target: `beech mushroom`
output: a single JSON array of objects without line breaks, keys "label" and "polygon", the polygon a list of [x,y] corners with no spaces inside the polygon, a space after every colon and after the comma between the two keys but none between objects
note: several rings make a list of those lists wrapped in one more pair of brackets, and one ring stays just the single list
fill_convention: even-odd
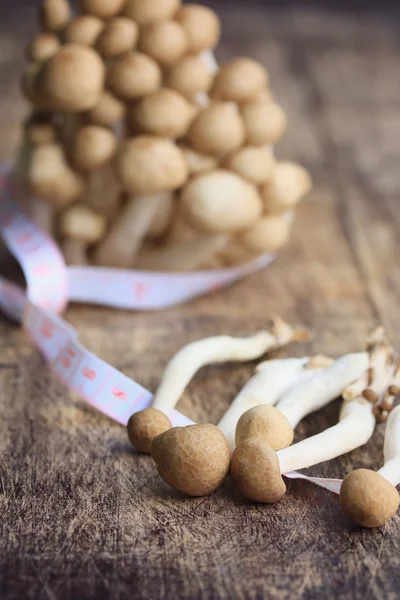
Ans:
[{"label": "beech mushroom", "polygon": [[[197,371],[204,366],[210,364],[217,364],[230,361],[240,362],[252,360],[261,356],[272,349],[280,347],[299,339],[304,339],[304,330],[295,330],[289,325],[280,319],[276,319],[273,324],[272,333],[265,331],[261,331],[254,335],[246,338],[236,338],[229,336],[220,336],[208,338],[191,343],[180,350],[167,365],[160,384],[153,400],[152,407],[168,416],[175,406],[186,387]],[[132,420],[139,419],[143,425],[146,415],[150,422],[154,413],[148,413],[148,408],[137,414],[137,418],[134,414]],[[139,451],[144,451],[142,447],[137,447]]]},{"label": "beech mushroom", "polygon": [[235,151],[243,144],[245,135],[243,122],[235,106],[229,103],[219,103],[209,106],[200,112],[193,122],[187,136],[188,141],[195,150],[208,154],[219,155],[229,154]]},{"label": "beech mushroom", "polygon": [[160,67],[153,59],[139,52],[134,52],[123,56],[110,67],[107,80],[109,88],[119,97],[127,101],[133,101],[152,93],[156,91],[161,86],[162,76]]},{"label": "beech mushroom", "polygon": [[201,56],[193,55],[188,55],[172,66],[168,72],[166,78],[166,85],[171,88],[176,90],[190,100],[193,101],[207,93],[212,85],[213,75],[209,68]]},{"label": "beech mushroom", "polygon": [[87,264],[87,249],[89,245],[97,242],[104,236],[106,228],[106,220],[104,216],[97,214],[90,209],[82,205],[77,204],[69,207],[60,215],[59,225],[60,233],[64,239],[63,244],[63,253],[67,263],[73,265],[80,265]]},{"label": "beech mushroom", "polygon": [[207,155],[196,151],[190,147],[181,143],[179,146],[183,153],[188,166],[189,171],[190,175],[197,175],[204,172],[209,171],[215,170],[218,165],[218,161],[216,157],[211,155]]},{"label": "beech mushroom", "polygon": [[106,128],[92,125],[81,127],[74,136],[71,153],[71,158],[75,166],[79,169],[86,171],[96,169],[110,162],[117,150],[117,141],[113,132]]},{"label": "beech mushroom", "polygon": [[71,20],[66,28],[64,36],[67,43],[74,43],[89,46],[94,46],[104,28],[104,21],[93,15],[88,14],[86,15],[80,15]]},{"label": "beech mushroom", "polygon": [[120,13],[125,5],[125,0],[81,0],[81,4],[84,11],[91,14],[96,16],[102,19],[108,19]]},{"label": "beech mushroom", "polygon": [[60,47],[60,43],[58,38],[55,34],[51,33],[41,33],[34,38],[30,43],[27,48],[27,56],[29,60],[34,62],[38,61],[39,62],[47,59],[54,55],[58,51]]},{"label": "beech mushroom", "polygon": [[185,31],[187,36],[189,53],[198,53],[207,50],[212,50],[218,45],[221,33],[220,20],[216,13],[209,8],[199,4],[186,4],[179,9],[175,16],[175,18]]},{"label": "beech mushroom", "polygon": [[219,487],[228,474],[230,462],[230,452],[227,442],[222,433],[218,428],[210,424],[203,424],[184,427],[177,427],[169,430],[155,438],[151,447],[151,453],[159,474],[168,485],[190,496],[202,496],[210,494]]},{"label": "beech mushroom", "polygon": [[194,117],[195,111],[192,105],[179,93],[171,89],[161,88],[161,89],[146,97],[139,101],[130,108],[128,112],[128,117],[130,124],[135,132],[140,133],[146,133],[162,137],[179,138],[186,134]]},{"label": "beech mushroom", "polygon": [[243,105],[240,112],[245,127],[247,144],[252,145],[273,145],[281,138],[286,130],[287,121],[286,116],[283,110],[278,104],[273,102],[263,103],[256,102]]},{"label": "beech mushroom", "polygon": [[[375,426],[375,419],[372,413],[372,405],[362,396],[352,400],[343,402],[339,423],[316,435],[276,452],[266,441],[259,438],[248,438],[239,443],[234,452],[231,464],[231,474],[236,486],[244,496],[254,501],[270,503],[279,500],[285,493],[286,487],[282,478],[282,474],[312,466],[349,452],[365,444],[372,436]],[[375,341],[375,347],[369,348],[370,362],[374,369],[374,377],[378,377],[382,384],[381,393],[387,389],[393,370],[391,363],[392,350],[387,344],[384,338]],[[288,416],[287,408],[291,408],[288,421],[293,425],[304,411],[300,405],[297,412],[293,404],[287,403],[284,415]],[[314,402],[315,398],[327,397],[327,388],[315,389],[318,393],[311,401],[315,409],[323,403]],[[335,367],[337,363],[328,368],[325,373]],[[337,383],[333,381],[328,384],[333,386]]]},{"label": "beech mushroom", "polygon": [[278,214],[294,208],[304,196],[310,192],[312,187],[312,182],[309,174],[302,166],[289,162],[278,162],[275,167],[272,176],[266,185],[262,188],[261,192],[265,205],[266,211],[271,214]]},{"label": "beech mushroom", "polygon": [[110,92],[106,90],[104,90],[96,106],[86,113],[86,118],[90,123],[107,127],[112,127],[124,119],[126,110],[126,105],[122,102]]},{"label": "beech mushroom", "polygon": [[175,212],[175,205],[174,198],[171,196],[162,203],[158,208],[151,223],[150,227],[147,234],[147,239],[154,240],[159,238],[163,236],[167,233]]},{"label": "beech mushroom", "polygon": [[396,514],[399,506],[399,494],[396,488],[400,483],[400,406],[398,406],[390,413],[386,428],[384,448],[384,466],[377,472],[366,469],[358,469],[347,475],[344,480],[340,492],[340,502],[344,511],[354,522],[363,527],[372,528],[382,526]]},{"label": "beech mushroom", "polygon": [[39,19],[42,27],[45,31],[58,32],[64,28],[70,20],[71,14],[71,9],[68,0],[43,0],[40,10]]},{"label": "beech mushroom", "polygon": [[[257,372],[245,385],[235,398],[217,425],[223,432],[232,450],[235,446],[235,432],[239,419],[251,409],[260,405],[273,406],[283,394],[297,384],[312,377],[323,368],[330,365],[334,360],[319,356],[311,358],[298,358],[271,360],[265,362],[261,369],[257,368]],[[286,445],[290,445],[293,438],[293,429],[289,424],[291,439]],[[238,433],[236,439],[236,444],[242,440],[242,435]]]},{"label": "beech mushroom", "polygon": [[188,40],[186,32],[180,24],[173,20],[158,22],[143,28],[140,33],[139,46],[140,51],[150,56],[160,64],[164,66],[172,65],[181,59],[187,51],[188,47]]},{"label": "beech mushroom", "polygon": [[160,204],[164,201],[169,201],[172,192],[184,184],[188,175],[188,171],[183,155],[177,146],[170,141],[162,138],[147,136],[140,136],[125,141],[120,147],[116,159],[116,166],[118,178],[130,197],[122,213],[114,223],[107,237],[96,253],[97,261],[102,264],[124,267],[130,267],[149,229]]},{"label": "beech mushroom", "polygon": [[258,186],[265,184],[271,177],[276,162],[272,150],[261,146],[246,146],[241,148],[227,158],[224,162],[224,166],[228,169],[236,173],[245,179]]},{"label": "beech mushroom", "polygon": [[57,53],[44,63],[38,75],[37,88],[40,94],[48,99],[48,101],[55,109],[75,112],[88,110],[94,107],[98,102],[103,90],[105,71],[103,63],[99,55],[91,48],[75,44],[66,44]]},{"label": "beech mushroom", "polygon": [[68,204],[79,198],[82,194],[84,187],[84,183],[82,177],[69,166],[62,146],[56,143],[38,145],[34,149],[28,175],[28,179],[32,192],[42,199],[58,207]]},{"label": "beech mushroom", "polygon": [[136,23],[130,19],[123,17],[117,17],[107,22],[97,41],[96,48],[100,54],[107,60],[114,59],[133,50],[137,43],[139,31]]},{"label": "beech mushroom", "polygon": [[268,73],[262,64],[250,58],[239,57],[230,60],[224,63],[215,77],[211,92],[211,96],[222,100],[243,103],[251,101],[252,97],[265,89],[268,83]]},{"label": "beech mushroom", "polygon": [[124,14],[138,23],[141,27],[153,24],[154,23],[167,20],[173,17],[180,5],[180,0],[125,0]]}]

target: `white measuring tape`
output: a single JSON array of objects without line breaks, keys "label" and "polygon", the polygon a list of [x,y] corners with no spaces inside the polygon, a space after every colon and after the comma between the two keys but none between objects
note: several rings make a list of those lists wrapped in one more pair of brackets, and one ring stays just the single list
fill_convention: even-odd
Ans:
[{"label": "white measuring tape", "polygon": [[[69,301],[100,304],[119,308],[144,310],[161,309],[180,304],[198,296],[215,291],[265,267],[274,259],[274,255],[269,254],[240,267],[218,270],[188,273],[162,273],[94,267],[67,267],[57,244],[28,217],[13,200],[5,170],[0,175],[0,233],[7,247],[19,263],[24,273],[27,285],[25,290],[0,276],[0,307],[7,316],[20,323],[35,346],[45,359],[50,369],[60,381],[100,411],[125,426],[131,414],[151,406],[152,394],[147,390],[92,353],[79,343],[77,331],[60,317]],[[289,473],[287,477],[305,479],[339,494],[341,480],[308,477],[299,473]],[[194,422],[176,410],[169,415],[174,426],[185,426]]]}]

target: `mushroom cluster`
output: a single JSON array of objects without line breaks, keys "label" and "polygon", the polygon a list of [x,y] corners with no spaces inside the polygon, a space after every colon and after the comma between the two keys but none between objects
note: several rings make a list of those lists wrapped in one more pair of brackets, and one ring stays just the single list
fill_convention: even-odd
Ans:
[{"label": "mushroom cluster", "polygon": [[279,249],[289,239],[292,210],[312,186],[308,172],[297,164],[276,161],[271,148],[286,131],[286,115],[271,95],[267,70],[258,62],[248,58],[234,58],[216,69],[210,54],[219,42],[221,27],[219,18],[210,8],[197,4],[183,4],[178,0],[81,0],[78,13],[73,15],[68,0],[43,0],[39,17],[41,31],[27,47],[28,65],[22,79],[22,91],[33,109],[24,126],[23,140],[13,173],[16,188],[31,195],[30,211],[44,228],[59,238],[68,263],[181,271],[230,265]]},{"label": "mushroom cluster", "polygon": [[[167,366],[151,407],[132,415],[128,423],[128,437],[137,451],[151,454],[161,478],[171,486],[190,496],[200,496],[212,493],[229,473],[238,491],[249,500],[270,504],[279,500],[286,494],[286,485],[282,476],[292,471],[306,468],[338,457],[366,444],[373,434],[377,422],[388,421],[385,445],[385,465],[377,474],[364,469],[357,470],[347,476],[342,487],[340,499],[345,512],[359,525],[373,527],[381,525],[394,515],[399,505],[399,496],[395,488],[400,482],[400,414],[397,408],[391,414],[396,396],[400,395],[400,364],[396,363],[394,350],[382,328],[377,329],[368,339],[365,351],[347,354],[336,359],[320,355],[311,357],[270,359],[259,364],[254,375],[243,387],[217,425],[203,424],[174,428],[169,416],[192,377],[205,364],[253,360],[270,351],[283,347],[292,342],[308,340],[308,331],[296,329],[276,318],[270,331],[262,331],[248,338],[222,336],[204,339],[187,345],[176,354]],[[305,416],[323,408],[341,395],[343,402],[338,423],[318,434],[293,444],[294,429]]]}]

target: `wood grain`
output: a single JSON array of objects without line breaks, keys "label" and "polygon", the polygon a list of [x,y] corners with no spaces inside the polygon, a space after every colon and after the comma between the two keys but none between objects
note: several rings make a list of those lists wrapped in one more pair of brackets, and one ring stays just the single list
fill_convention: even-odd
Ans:
[{"label": "wood grain", "polygon": [[[287,496],[276,506],[260,506],[242,501],[228,480],[211,498],[186,499],[162,485],[149,458],[132,454],[123,429],[97,413],[56,383],[19,329],[0,318],[0,598],[5,599],[172,598],[280,599],[396,599],[399,588],[400,516],[378,531],[358,530],[340,514],[337,497],[302,482],[290,482]],[[400,338],[400,264],[398,258],[400,226],[400,103],[400,20],[390,13],[330,12],[287,8],[278,10],[237,5],[219,9],[226,29],[218,57],[247,53],[267,63],[276,94],[289,114],[290,130],[278,149],[278,155],[302,162],[313,172],[316,187],[309,201],[300,209],[291,245],[269,269],[225,291],[161,313],[131,313],[100,308],[71,306],[66,316],[79,330],[83,344],[153,391],[168,360],[185,342],[220,333],[249,333],[265,325],[268,316],[278,313],[290,321],[303,323],[316,331],[313,343],[293,348],[293,353],[322,352],[335,355],[361,347],[368,332],[382,321],[398,347]],[[34,7],[27,1],[15,10],[11,5],[3,12],[0,37],[0,161],[10,159],[18,139],[20,121],[25,109],[18,93],[18,73],[23,65],[22,46],[34,30]],[[227,366],[202,369],[180,402],[180,409],[199,421],[215,422],[251,372],[254,365]],[[313,474],[341,476],[356,466],[378,467],[382,459],[383,430],[381,425],[368,446],[340,459],[312,469]],[[339,404],[306,420],[299,428],[298,437],[308,436],[335,422]]]}]

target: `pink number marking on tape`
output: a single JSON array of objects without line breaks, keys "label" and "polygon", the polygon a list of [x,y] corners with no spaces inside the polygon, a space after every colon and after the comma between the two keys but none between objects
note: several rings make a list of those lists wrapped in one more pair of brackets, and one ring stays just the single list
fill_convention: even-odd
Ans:
[{"label": "pink number marking on tape", "polygon": [[[79,343],[76,330],[59,316],[66,307],[68,300],[93,303],[129,309],[160,309],[179,304],[197,296],[219,289],[265,267],[274,259],[274,255],[267,255],[241,267],[215,271],[179,274],[146,272],[93,267],[67,267],[55,242],[24,214],[11,197],[11,193],[6,184],[7,173],[0,174],[0,187],[3,191],[0,207],[0,232],[6,245],[21,265],[27,282],[27,291],[0,276],[0,307],[7,316],[21,323],[28,336],[47,362],[51,370],[60,381],[98,410],[125,426],[131,414],[151,405],[152,393],[92,353]],[[304,479],[336,493],[340,491],[341,480],[310,477],[293,471],[286,477]],[[174,409],[170,416],[174,426],[186,426],[194,422]]]}]

